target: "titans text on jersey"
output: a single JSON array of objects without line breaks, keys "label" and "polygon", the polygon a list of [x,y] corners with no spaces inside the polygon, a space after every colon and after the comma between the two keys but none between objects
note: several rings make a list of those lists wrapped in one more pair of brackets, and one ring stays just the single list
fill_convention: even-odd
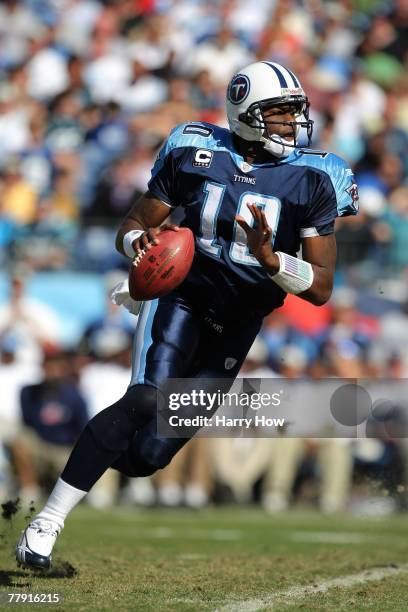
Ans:
[{"label": "titans text on jersey", "polygon": [[255,204],[263,209],[272,231],[273,251],[283,251],[294,256],[299,251],[301,238],[333,233],[335,217],[357,214],[357,203],[353,174],[344,160],[333,154],[320,151],[296,149],[286,158],[271,158],[270,164],[250,165],[234,149],[232,135],[228,130],[206,123],[193,123],[178,126],[173,130],[161,150],[153,168],[149,188],[152,195],[172,207],[183,206],[185,215],[182,225],[190,228],[196,236],[196,255],[190,274],[177,291],[210,305],[218,312],[252,313],[256,316],[263,316],[282,304],[285,296],[284,291],[269,279],[265,271],[248,249],[245,233],[235,220],[235,215],[240,214],[252,226],[253,220],[246,204]]}]

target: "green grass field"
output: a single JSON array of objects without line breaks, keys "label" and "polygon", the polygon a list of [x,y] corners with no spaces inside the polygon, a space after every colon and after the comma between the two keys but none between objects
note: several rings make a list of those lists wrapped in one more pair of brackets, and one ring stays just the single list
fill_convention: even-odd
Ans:
[{"label": "green grass field", "polygon": [[[400,516],[383,519],[352,518],[348,516],[326,518],[316,513],[295,511],[270,517],[259,510],[234,508],[212,509],[197,513],[187,511],[137,510],[121,507],[114,511],[96,511],[81,505],[72,514],[55,550],[53,569],[46,575],[16,568],[12,548],[24,520],[19,514],[11,522],[0,519],[0,576],[1,610],[11,608],[4,593],[17,592],[59,593],[63,599],[58,610],[228,611],[283,610],[366,610],[372,612],[408,610],[408,542],[406,537],[408,517]],[[44,605],[31,603],[19,607],[41,609],[56,608],[53,604]]]}]

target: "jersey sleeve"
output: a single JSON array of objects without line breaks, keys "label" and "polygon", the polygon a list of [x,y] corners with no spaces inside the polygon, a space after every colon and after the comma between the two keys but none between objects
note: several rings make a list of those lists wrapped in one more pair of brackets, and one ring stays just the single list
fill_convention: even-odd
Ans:
[{"label": "jersey sleeve", "polygon": [[[178,125],[171,132],[161,149],[152,170],[152,175],[148,185],[149,191],[157,198],[172,208],[182,203],[185,185],[181,184],[181,180],[178,170],[186,156],[193,148],[198,150],[203,148],[205,153],[212,155],[208,150],[214,142],[219,142],[213,139],[213,134],[216,128],[210,124],[198,122],[193,122]],[[211,158],[199,159],[197,165],[202,165],[212,159]]]},{"label": "jersey sleeve", "polygon": [[335,222],[333,218],[333,220],[327,223],[317,224],[313,226],[300,228],[300,237],[303,238],[320,236],[329,235],[334,233]]},{"label": "jersey sleeve", "polygon": [[186,124],[180,124],[173,129],[161,149],[151,171],[151,178],[148,184],[148,188],[151,193],[167,205],[172,208],[176,207],[179,203],[179,195],[182,191],[181,187],[178,183],[178,175],[177,171],[186,150],[188,143],[184,137]]},{"label": "jersey sleeve", "polygon": [[354,215],[358,214],[358,199],[359,201],[358,191],[353,172],[345,161],[334,154],[330,154],[327,159],[326,170],[331,180],[336,196],[337,212],[337,216],[341,217]]},{"label": "jersey sleeve", "polygon": [[358,191],[352,171],[347,165],[345,161],[333,154],[328,155],[312,165],[319,171],[315,179],[316,183],[312,201],[303,212],[300,227],[300,237],[307,237],[330,234],[334,232],[334,218],[358,214]]},{"label": "jersey sleeve", "polygon": [[171,136],[163,144],[151,171],[151,178],[148,184],[148,188],[151,194],[168,206],[172,208],[176,206],[176,176],[174,159],[172,153],[173,149],[172,145]]}]

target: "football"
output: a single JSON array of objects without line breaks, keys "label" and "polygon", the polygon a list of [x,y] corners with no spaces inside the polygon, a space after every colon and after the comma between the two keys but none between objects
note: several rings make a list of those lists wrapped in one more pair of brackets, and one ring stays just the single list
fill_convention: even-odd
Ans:
[{"label": "football", "polygon": [[154,246],[132,262],[129,274],[129,288],[130,296],[136,300],[149,300],[164,296],[178,286],[186,277],[190,269],[194,255],[194,236],[190,228],[181,228],[177,231],[165,230],[158,236],[159,244]]}]

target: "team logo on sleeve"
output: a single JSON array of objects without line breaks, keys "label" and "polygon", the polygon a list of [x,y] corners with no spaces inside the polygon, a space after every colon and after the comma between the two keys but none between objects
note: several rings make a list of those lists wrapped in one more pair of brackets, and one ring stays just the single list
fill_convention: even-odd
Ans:
[{"label": "team logo on sleeve", "polygon": [[350,196],[352,200],[354,206],[358,211],[358,203],[359,199],[358,188],[356,183],[353,183],[351,186],[346,189],[346,191]]},{"label": "team logo on sleeve", "polygon": [[198,167],[207,168],[211,166],[213,155],[213,151],[206,149],[197,149],[192,164],[194,167]]},{"label": "team logo on sleeve", "polygon": [[241,104],[247,97],[249,93],[250,89],[250,81],[246,75],[238,74],[232,80],[229,86],[227,94],[228,98],[232,104]]}]

